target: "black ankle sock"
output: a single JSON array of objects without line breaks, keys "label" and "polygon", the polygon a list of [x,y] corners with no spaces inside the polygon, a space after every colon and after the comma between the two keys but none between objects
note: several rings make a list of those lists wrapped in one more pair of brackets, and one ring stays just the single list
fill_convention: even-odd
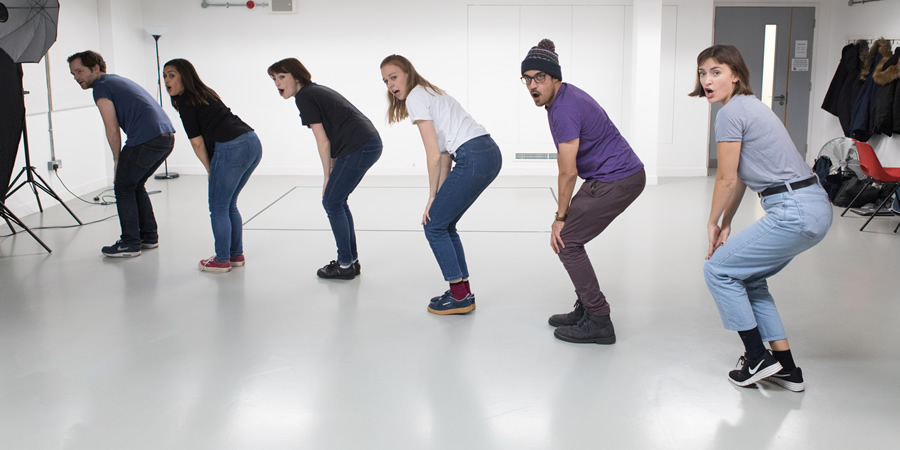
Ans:
[{"label": "black ankle sock", "polygon": [[784,351],[772,351],[772,353],[775,358],[782,366],[784,371],[790,371],[795,370],[796,366],[792,356],[791,350],[786,350]]},{"label": "black ankle sock", "polygon": [[745,331],[740,331],[738,332],[744,344],[746,356],[749,360],[758,360],[762,358],[765,352],[765,347],[763,343],[757,326],[752,329]]}]

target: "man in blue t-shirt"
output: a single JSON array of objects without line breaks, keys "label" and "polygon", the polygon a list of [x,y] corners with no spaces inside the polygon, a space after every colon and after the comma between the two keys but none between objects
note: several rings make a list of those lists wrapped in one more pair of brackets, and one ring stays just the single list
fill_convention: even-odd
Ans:
[{"label": "man in blue t-shirt", "polygon": [[[558,207],[551,229],[551,247],[558,255],[574,284],[577,296],[574,310],[570,313],[553,315],[549,320],[550,325],[557,327],[554,336],[567,342],[613,344],[616,339],[613,325],[610,319],[610,309],[584,247],[590,241],[598,235],[640,195],[645,185],[643,164],[598,103],[586,93],[573,85],[562,82],[561,69],[553,41],[545,39],[529,51],[521,66],[522,79],[537,106],[547,110],[551,133],[557,149],[558,174]],[[585,180],[578,192],[572,196],[578,176]]]},{"label": "man in blue t-shirt", "polygon": [[[75,81],[84,89],[93,89],[93,96],[102,118],[115,165],[114,174],[114,189],[122,236],[115,244],[101,248],[102,254],[111,257],[138,257],[143,249],[158,247],[157,225],[145,183],[172,151],[174,144],[174,127],[166,114],[148,92],[132,81],[117,75],[106,74],[106,64],[101,55],[92,51],[84,51],[70,56],[67,61]],[[120,127],[126,134],[127,139],[123,147],[121,141]]]}]

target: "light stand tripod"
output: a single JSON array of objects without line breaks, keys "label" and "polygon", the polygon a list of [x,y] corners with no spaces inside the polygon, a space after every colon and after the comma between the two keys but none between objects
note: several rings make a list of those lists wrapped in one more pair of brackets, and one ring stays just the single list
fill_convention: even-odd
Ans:
[{"label": "light stand tripod", "polygon": [[[83,224],[80,220],[54,191],[50,188],[45,180],[36,172],[36,168],[31,164],[26,121],[23,117],[22,127],[23,145],[26,164],[9,185],[13,187],[24,174],[26,178],[17,186],[10,189],[6,196],[7,199],[24,186],[28,185],[34,193],[40,212],[44,213],[39,196],[38,189],[42,190],[48,195],[59,202],[76,221],[81,225]],[[23,91],[26,95],[29,91]]]},{"label": "light stand tripod", "polygon": [[10,220],[22,228],[32,236],[49,254],[53,251],[39,238],[16,216],[6,207],[3,201],[0,201],[0,217],[2,217],[12,232],[12,234],[17,234]]}]

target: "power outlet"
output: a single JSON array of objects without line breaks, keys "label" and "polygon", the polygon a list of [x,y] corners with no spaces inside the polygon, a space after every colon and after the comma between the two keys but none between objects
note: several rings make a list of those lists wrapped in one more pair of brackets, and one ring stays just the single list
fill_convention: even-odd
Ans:
[{"label": "power outlet", "polygon": [[62,161],[58,159],[54,160],[52,160],[48,162],[48,170],[56,170],[62,167]]}]

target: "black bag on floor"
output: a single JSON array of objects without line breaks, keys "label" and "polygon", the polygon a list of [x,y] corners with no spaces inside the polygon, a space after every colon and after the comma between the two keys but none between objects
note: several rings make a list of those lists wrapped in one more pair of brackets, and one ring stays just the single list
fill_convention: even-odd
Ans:
[{"label": "black bag on floor", "polygon": [[[880,198],[881,189],[877,187],[869,185],[869,179],[859,179],[851,172],[845,178],[833,200],[834,205],[840,207],[860,207],[868,203],[874,203]],[[851,206],[850,203],[863,188],[866,189],[856,200]]]}]

